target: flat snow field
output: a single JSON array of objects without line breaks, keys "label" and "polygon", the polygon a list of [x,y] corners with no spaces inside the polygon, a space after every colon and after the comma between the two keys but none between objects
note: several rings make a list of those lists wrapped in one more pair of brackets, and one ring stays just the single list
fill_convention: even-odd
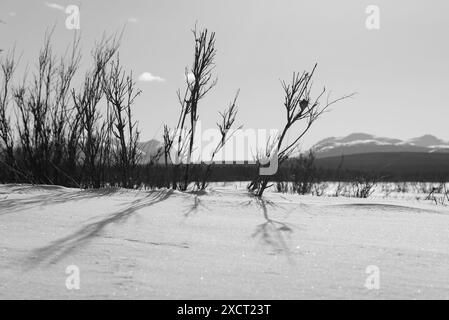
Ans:
[{"label": "flat snow field", "polygon": [[[216,184],[204,193],[184,193],[173,191],[133,191],[118,189],[88,190],[69,189],[55,186],[0,185],[0,299],[101,299],[106,298],[173,299],[449,299],[449,207],[416,200],[412,197],[402,199],[378,197],[363,199],[290,195],[268,192],[262,202],[245,192],[243,184]],[[76,266],[79,270],[80,288],[69,290],[65,281],[74,274],[68,266]],[[378,279],[379,289],[373,288],[374,279]]]}]

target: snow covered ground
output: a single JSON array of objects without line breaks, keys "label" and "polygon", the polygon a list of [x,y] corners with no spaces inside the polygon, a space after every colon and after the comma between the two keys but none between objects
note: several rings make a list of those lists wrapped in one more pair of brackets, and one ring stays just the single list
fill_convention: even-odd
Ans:
[{"label": "snow covered ground", "polygon": [[[185,299],[334,299],[388,299],[392,298],[419,299],[449,299],[449,207],[418,200],[416,196],[400,197],[376,196],[366,199],[288,195],[268,192],[264,201],[251,197],[241,184],[216,184],[206,193],[182,193],[174,191],[135,191],[112,189],[86,191],[52,186],[0,185],[0,298],[100,299],[106,298]],[[69,290],[66,286],[67,266],[76,266],[80,273],[80,289]],[[379,289],[364,286],[374,276],[378,279]]]}]

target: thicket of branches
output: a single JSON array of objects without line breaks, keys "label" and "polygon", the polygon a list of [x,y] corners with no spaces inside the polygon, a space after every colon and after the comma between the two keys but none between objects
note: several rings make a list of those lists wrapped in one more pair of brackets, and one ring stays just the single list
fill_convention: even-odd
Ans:
[{"label": "thicket of branches", "polygon": [[[195,28],[193,32],[195,46],[192,66],[185,69],[185,91],[178,90],[177,94],[180,107],[179,117],[175,128],[171,130],[166,124],[164,128],[164,144],[161,150],[163,154],[166,167],[166,187],[186,191],[192,182],[198,190],[204,190],[207,186],[215,156],[224,146],[233,133],[232,128],[236,120],[238,91],[230,104],[224,111],[219,113],[220,120],[217,124],[221,137],[209,159],[192,159],[195,147],[196,124],[199,119],[199,102],[217,85],[217,79],[213,74],[216,53],[215,40],[215,32],[210,33],[207,29],[199,31]],[[193,161],[198,162],[208,161],[208,165],[197,166],[192,170]]]},{"label": "thicket of branches", "polygon": [[21,77],[15,73],[17,62],[13,51],[1,57],[0,140],[0,182],[22,182],[83,187],[100,187],[106,185],[117,185],[125,187],[133,187],[133,176],[139,155],[137,151],[138,132],[137,124],[133,118],[132,106],[140,91],[136,89],[131,73],[126,74],[118,57],[119,39],[115,37],[105,37],[97,43],[92,51],[92,60],[80,86],[76,87],[72,81],[79,69],[81,59],[79,38],[76,38],[63,55],[58,55],[52,49],[51,32],[46,34],[43,46],[39,53],[35,69],[26,71],[30,76]]},{"label": "thicket of branches", "polygon": [[[294,72],[290,83],[282,81],[282,85],[284,92],[284,105],[286,116],[286,122],[279,136],[273,138],[271,143],[267,147],[260,159],[264,156],[272,161],[277,161],[278,166],[282,164],[298,147],[300,140],[309,130],[318,118],[332,105],[344,99],[351,97],[353,94],[341,97],[332,101],[328,95],[326,101],[324,96],[326,92],[325,88],[314,98],[312,95],[312,81],[317,65],[316,63],[310,73],[305,71],[302,73]],[[258,175],[248,186],[249,190],[259,197],[263,195],[264,191],[269,187],[270,175]],[[288,142],[285,138],[288,132],[293,132],[293,140]],[[300,129],[295,129],[295,125],[300,126]]]},{"label": "thicket of branches", "polygon": [[[96,188],[111,185],[133,188],[142,183],[153,186],[185,190],[193,183],[196,188],[202,190],[206,188],[212,172],[213,160],[232,135],[237,113],[238,92],[227,108],[219,114],[217,125],[221,137],[208,159],[191,159],[195,149],[196,122],[199,118],[199,102],[215,87],[217,80],[213,75],[216,51],[215,44],[215,33],[211,33],[206,29],[199,31],[195,27],[193,65],[185,70],[185,88],[182,94],[178,91],[180,110],[178,122],[172,131],[166,124],[164,128],[164,145],[153,158],[164,157],[165,169],[161,170],[140,164],[139,135],[138,125],[133,116],[132,107],[140,92],[137,88],[131,72],[126,72],[120,62],[118,51],[120,43],[116,37],[104,37],[92,50],[92,61],[80,86],[75,86],[73,80],[79,69],[81,59],[79,38],[75,39],[63,55],[55,54],[51,42],[51,32],[46,35],[43,46],[39,53],[35,70],[26,70],[33,76],[20,78],[15,72],[17,64],[13,51],[1,59],[2,70],[0,110],[0,182],[20,182]],[[200,165],[194,165],[193,161],[209,161]],[[154,178],[149,177],[146,172],[153,172]]]},{"label": "thicket of branches", "polygon": [[311,150],[306,154],[300,154],[298,158],[290,159],[290,161],[286,161],[285,165],[275,178],[276,184],[276,190],[279,192],[290,192],[300,194],[302,195],[311,193],[313,187],[319,180],[319,171],[314,164],[315,156]]}]

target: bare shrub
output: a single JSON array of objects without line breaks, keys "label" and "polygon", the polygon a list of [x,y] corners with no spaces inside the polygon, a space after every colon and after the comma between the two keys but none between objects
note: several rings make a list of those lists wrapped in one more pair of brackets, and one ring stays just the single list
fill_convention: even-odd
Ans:
[{"label": "bare shrub", "polygon": [[276,191],[282,193],[289,193],[291,191],[290,182],[288,181],[280,181],[276,182]]},{"label": "bare shrub", "polygon": [[[286,122],[280,135],[276,138],[276,142],[273,148],[265,150],[269,159],[276,157],[279,166],[291,153],[296,150],[301,139],[308,131],[316,120],[332,105],[342,100],[353,96],[353,94],[344,96],[334,100],[330,100],[329,95],[324,103],[322,100],[326,91],[325,87],[314,99],[311,95],[312,87],[312,80],[317,64],[315,64],[311,72],[306,72],[300,73],[294,72],[290,84],[282,80],[282,85],[284,92],[284,105],[286,113]],[[270,176],[262,176],[258,175],[247,188],[260,198],[270,182]],[[295,124],[302,124],[302,128],[294,137],[292,142],[288,142],[284,141],[287,134],[293,128]]]},{"label": "bare shrub", "polygon": [[[233,100],[225,111],[219,113],[221,118],[221,122],[216,124],[220,132],[220,139],[211,156],[202,176],[200,183],[197,183],[197,187],[199,190],[203,190],[207,187],[208,183],[215,157],[220,150],[224,147],[226,143],[232,136],[235,131],[231,131],[233,125],[235,121],[237,113],[237,105],[236,105],[239,92],[238,90]],[[243,128],[240,125],[236,130]]]},{"label": "bare shrub", "polygon": [[1,72],[0,103],[0,167],[6,174],[0,178],[9,181],[13,180],[17,170],[15,169],[14,158],[14,135],[11,122],[9,105],[12,99],[11,92],[11,82],[16,67],[16,63],[13,50],[0,60]]},{"label": "bare shrub", "polygon": [[335,191],[333,194],[334,197],[345,196],[343,195],[347,194],[347,183],[340,181],[338,181],[337,184]]},{"label": "bare shrub", "polygon": [[408,183],[406,182],[400,182],[399,184],[399,182],[395,184],[395,191],[400,193],[404,193],[408,192],[409,188]]},{"label": "bare shrub", "polygon": [[361,174],[353,181],[352,182],[352,191],[351,196],[359,198],[367,198],[375,191],[374,188],[379,180],[380,179],[377,175],[373,174]]},{"label": "bare shrub", "polygon": [[449,191],[447,188],[446,182],[442,181],[436,186],[432,186],[432,187],[429,193],[425,199],[425,200],[429,200],[435,203],[436,204],[444,205],[449,202]]},{"label": "bare shrub", "polygon": [[137,129],[137,122],[133,120],[131,108],[135,99],[142,91],[135,89],[135,83],[132,77],[132,73],[126,75],[120,63],[119,57],[111,63],[109,72],[104,75],[104,90],[108,104],[108,112],[111,112],[110,119],[111,130],[114,138],[112,152],[114,159],[115,165],[119,167],[121,174],[121,183],[122,187],[133,188],[135,169],[138,162],[137,141],[138,143],[139,133]]},{"label": "bare shrub", "polygon": [[[1,62],[3,79],[0,91],[0,158],[2,169],[6,168],[14,181],[85,187],[99,187],[113,184],[128,187],[134,187],[134,170],[137,165],[139,152],[137,147],[138,139],[137,123],[133,120],[131,107],[135,98],[139,93],[132,78],[132,74],[126,75],[118,60],[111,62],[119,47],[119,42],[116,36],[103,38],[92,50],[93,62],[85,75],[80,88],[75,90],[72,83],[80,62],[79,38],[75,37],[72,44],[67,48],[64,55],[59,55],[54,52],[51,42],[52,32],[47,32],[44,39],[44,44],[39,53],[36,69],[29,80],[25,77],[13,85],[11,80],[15,65],[13,55],[9,55]],[[11,121],[10,114],[16,119]]]},{"label": "bare shrub", "polygon": [[314,183],[312,189],[312,194],[315,196],[321,196],[325,195],[327,188],[328,190],[329,184],[325,182],[320,182],[322,183]]},{"label": "bare shrub", "polygon": [[311,193],[313,186],[318,181],[318,169],[314,166],[315,157],[311,149],[306,155],[302,154],[297,158],[292,158],[285,162],[285,165],[277,176],[276,189],[280,192],[290,192],[297,193],[302,195]]},{"label": "bare shrub", "polygon": [[[216,85],[217,81],[212,72],[215,65],[214,59],[216,54],[215,41],[215,32],[211,33],[206,29],[199,31],[195,28],[193,32],[195,44],[193,64],[190,69],[186,68],[185,73],[185,77],[186,87],[182,95],[179,89],[177,93],[180,106],[180,113],[174,132],[170,131],[166,125],[164,128],[164,144],[163,148],[164,160],[167,167],[169,163],[172,163],[170,176],[172,188],[185,191],[193,180],[196,180],[196,187],[203,190],[207,185],[207,180],[210,174],[212,164],[206,167],[204,174],[195,173],[195,179],[193,179],[191,174],[192,162],[192,154],[194,150],[195,132],[197,122],[199,118],[199,103],[210,91]],[[234,123],[237,111],[236,106],[237,94],[233,102],[227,110],[221,114],[222,122],[218,126],[222,135],[222,139],[211,156],[213,159],[218,151],[223,147],[230,135],[229,131]]]},{"label": "bare shrub", "polygon": [[301,154],[299,158],[295,163],[293,170],[293,174],[292,191],[301,195],[308,194],[311,192],[313,185],[317,179],[317,169],[314,164],[315,157],[312,151],[308,151],[310,152],[305,156]]},{"label": "bare shrub", "polygon": [[87,187],[100,187],[105,178],[105,169],[108,165],[111,148],[111,141],[107,139],[109,133],[111,129],[110,125],[110,119],[103,117],[99,105],[104,93],[103,87],[105,74],[107,65],[116,53],[118,49],[119,43],[114,36],[109,38],[104,38],[96,46],[92,52],[93,60],[93,68],[86,73],[82,87],[77,94],[73,94],[74,102],[77,111],[80,116],[80,131],[79,142],[83,160],[83,171],[85,172],[83,184]]},{"label": "bare shrub", "polygon": [[53,53],[51,42],[51,31],[45,35],[44,45],[39,54],[37,68],[30,82],[24,78],[21,84],[14,89],[14,100],[18,117],[17,122],[19,160],[17,164],[30,177],[33,182],[39,183],[62,184],[68,179],[68,173],[62,169],[66,148],[70,109],[68,105],[71,83],[79,64],[80,57],[77,37],[67,51],[71,54],[58,57]]}]

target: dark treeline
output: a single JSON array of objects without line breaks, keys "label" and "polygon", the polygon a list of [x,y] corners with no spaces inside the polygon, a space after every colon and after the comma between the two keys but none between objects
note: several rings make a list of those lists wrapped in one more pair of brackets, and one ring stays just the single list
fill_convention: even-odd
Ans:
[{"label": "dark treeline", "polygon": [[[312,153],[301,156],[288,159],[280,166],[276,174],[271,177],[271,181],[276,184],[284,182],[294,182],[298,189],[292,191],[302,194],[309,193],[312,185],[322,182],[352,182],[360,180],[372,180],[376,182],[436,182],[438,183],[448,181],[449,177],[449,171],[442,171],[436,168],[434,171],[400,171],[378,170],[367,169],[363,170],[358,170],[342,168],[337,166],[331,169],[324,169],[320,167],[320,162],[316,160]],[[256,164],[215,164],[208,179],[209,182],[226,182],[241,181],[250,182],[254,177],[258,175],[259,166]],[[153,188],[156,187],[166,187],[167,182],[170,178],[172,168],[166,166],[161,164],[149,164],[147,165],[138,165],[136,169],[137,180],[140,185]],[[193,164],[191,168],[192,172],[189,183],[196,184],[200,182],[203,175],[208,166],[204,164]]]},{"label": "dark treeline", "polygon": [[[434,153],[398,152],[394,153],[386,152],[379,152],[377,153],[354,154],[337,157],[320,158],[315,161],[315,165],[323,172],[323,178],[330,180],[350,180],[361,174],[371,173],[375,173],[381,180],[390,182],[407,181],[414,181],[418,182],[422,181],[435,182],[448,181],[449,177],[449,153]],[[335,174],[341,171],[341,175]]]}]

